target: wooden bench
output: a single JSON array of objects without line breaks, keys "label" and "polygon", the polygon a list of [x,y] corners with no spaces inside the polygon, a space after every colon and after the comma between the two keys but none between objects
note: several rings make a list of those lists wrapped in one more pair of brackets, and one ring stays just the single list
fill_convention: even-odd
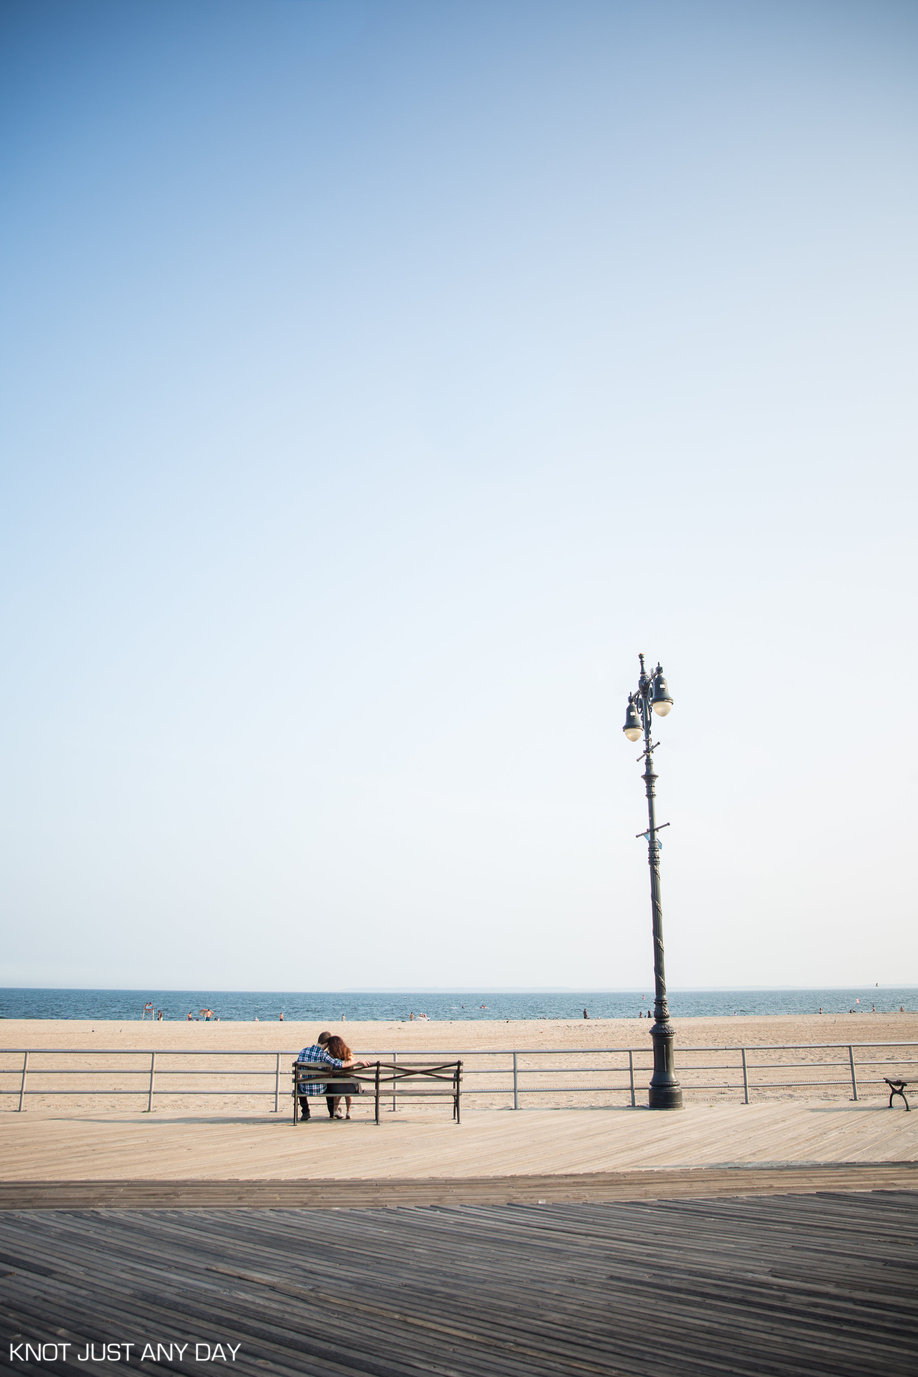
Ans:
[{"label": "wooden bench", "polygon": [[322,1063],[293,1063],[293,1123],[297,1124],[299,1113],[299,1098],[307,1085],[325,1085],[325,1095],[346,1094],[346,1090],[336,1091],[335,1086],[356,1082],[374,1095],[376,1124],[380,1124],[380,1101],[383,1096],[391,1095],[396,1102],[401,1096],[421,1099],[448,1098],[452,1103],[452,1118],[460,1124],[460,1100],[462,1073],[462,1061],[420,1065],[410,1065],[377,1061],[366,1066],[338,1070]]},{"label": "wooden bench", "polygon": [[900,1095],[905,1104],[906,1112],[910,1109],[905,1091],[909,1083],[903,1080],[895,1079],[884,1077],[885,1082],[890,1088],[889,1102],[888,1107],[892,1107],[892,1100],[895,1095]]}]

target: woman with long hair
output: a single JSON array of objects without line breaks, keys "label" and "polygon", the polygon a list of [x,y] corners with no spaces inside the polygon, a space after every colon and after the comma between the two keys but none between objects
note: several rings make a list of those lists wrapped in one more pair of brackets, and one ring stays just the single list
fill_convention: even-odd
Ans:
[{"label": "woman with long hair", "polygon": [[[355,1081],[341,1083],[334,1087],[336,1094],[325,1096],[330,1118],[343,1119],[350,1119],[351,1115],[352,1095],[361,1093],[359,1083]],[[333,1034],[325,1041],[325,1046],[330,1055],[346,1063],[350,1063],[354,1060],[352,1051],[341,1037]],[[343,1097],[345,1101],[346,1111],[343,1115],[339,1103]]]}]

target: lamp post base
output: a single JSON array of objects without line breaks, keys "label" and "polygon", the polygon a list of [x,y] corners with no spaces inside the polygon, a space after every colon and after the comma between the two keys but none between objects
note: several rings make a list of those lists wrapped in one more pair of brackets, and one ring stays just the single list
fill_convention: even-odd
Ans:
[{"label": "lamp post base", "polygon": [[683,1108],[683,1102],[681,1086],[677,1082],[667,1086],[655,1086],[652,1082],[649,1088],[648,1101],[648,1107],[652,1110],[662,1110],[679,1109]]},{"label": "lamp post base", "polygon": [[682,1089],[674,1071],[673,1045],[674,1031],[668,1017],[655,1022],[651,1032],[653,1042],[654,1070],[649,1086],[648,1107],[653,1110],[679,1109],[683,1107]]}]

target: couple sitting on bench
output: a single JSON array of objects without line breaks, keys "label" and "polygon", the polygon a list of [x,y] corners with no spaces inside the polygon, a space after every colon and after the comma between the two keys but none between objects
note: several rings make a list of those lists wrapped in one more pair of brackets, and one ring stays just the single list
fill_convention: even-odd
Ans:
[{"label": "couple sitting on bench", "polygon": [[[330,1119],[350,1119],[350,1111],[353,1095],[361,1093],[361,1087],[355,1080],[334,1083],[334,1094],[326,1094],[328,1088],[324,1082],[303,1079],[297,1076],[297,1089],[302,1121],[307,1122],[311,1118],[310,1097],[325,1095]],[[323,1031],[318,1036],[316,1043],[303,1049],[298,1055],[297,1062],[310,1065],[321,1064],[328,1065],[337,1072],[355,1067],[367,1067],[369,1062],[354,1060],[351,1050],[339,1036]],[[344,1097],[347,1113],[341,1113],[340,1102]]]}]

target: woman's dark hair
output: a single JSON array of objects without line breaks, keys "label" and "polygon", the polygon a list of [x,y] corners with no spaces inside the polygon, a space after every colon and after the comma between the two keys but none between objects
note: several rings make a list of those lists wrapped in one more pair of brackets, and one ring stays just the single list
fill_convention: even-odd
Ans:
[{"label": "woman's dark hair", "polygon": [[334,1057],[343,1061],[348,1061],[352,1059],[352,1054],[351,1050],[340,1036],[336,1035],[329,1035],[325,1045],[328,1052]]}]

